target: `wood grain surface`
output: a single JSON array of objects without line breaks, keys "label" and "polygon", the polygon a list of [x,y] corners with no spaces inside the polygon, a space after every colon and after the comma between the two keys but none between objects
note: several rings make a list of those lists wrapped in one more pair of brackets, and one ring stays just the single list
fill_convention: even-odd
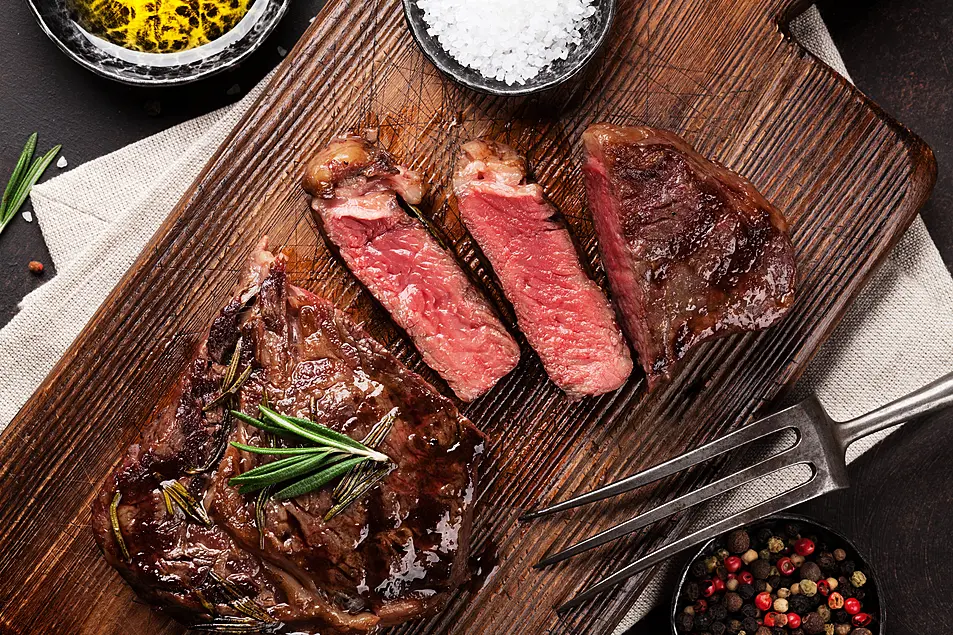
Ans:
[{"label": "wood grain surface", "polygon": [[391,321],[325,247],[313,225],[298,181],[308,158],[333,135],[350,129],[372,129],[399,159],[432,175],[433,192],[423,206],[511,323],[512,314],[447,196],[454,153],[460,142],[483,134],[511,144],[529,156],[538,180],[562,210],[600,275],[596,246],[583,194],[579,137],[586,125],[597,120],[664,127],[683,134],[697,149],[749,177],[789,218],[803,279],[791,318],[769,332],[726,339],[703,346],[673,384],[648,396],[638,375],[616,394],[572,403],[547,381],[538,360],[526,345],[519,369],[465,412],[490,436],[472,548],[482,573],[439,616],[393,629],[401,633],[609,633],[632,604],[647,579],[643,575],[560,619],[551,608],[678,529],[678,519],[540,573],[529,568],[541,555],[636,513],[656,496],[671,497],[712,474],[701,470],[618,500],[524,526],[515,521],[521,510],[614,480],[726,432],[750,418],[797,377],[868,276],[925,202],[936,174],[931,150],[841,79],[797,47],[779,26],[798,8],[789,0],[623,0],[610,45],[583,76],[545,95],[503,100],[472,93],[446,82],[420,56],[406,31],[398,2],[331,2],[276,74],[267,92],[233,133],[45,383],[0,438],[0,633],[180,633],[182,628],[143,605],[99,556],[88,527],[90,502],[99,484],[174,381],[217,309],[226,301],[249,250],[263,233],[294,251],[293,280],[344,307],[397,355],[446,391]]}]

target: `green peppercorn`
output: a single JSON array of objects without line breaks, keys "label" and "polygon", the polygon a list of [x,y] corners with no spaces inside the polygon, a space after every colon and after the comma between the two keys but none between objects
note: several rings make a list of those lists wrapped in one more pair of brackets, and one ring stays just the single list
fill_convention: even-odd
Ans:
[{"label": "green peppercorn", "polygon": [[721,548],[723,549],[718,549],[716,552],[716,556],[718,560],[723,562],[725,558],[729,556],[730,554],[728,550]]},{"label": "green peppercorn", "polygon": [[848,635],[853,627],[849,624],[839,624],[835,626],[835,635]]},{"label": "green peppercorn", "polygon": [[831,612],[828,606],[821,604],[817,610],[817,614],[822,618],[824,622],[830,622],[831,618]]},{"label": "green peppercorn", "polygon": [[750,538],[747,531],[740,529],[731,532],[727,538],[727,547],[730,552],[736,554],[742,554],[749,550],[750,546]]},{"label": "green peppercorn", "polygon": [[821,579],[822,575],[820,568],[814,562],[805,562],[799,569],[800,578],[816,582]]},{"label": "green peppercorn", "polygon": [[838,548],[833,551],[834,559],[838,562],[845,560],[847,555],[844,549]]},{"label": "green peppercorn", "polygon": [[817,592],[817,586],[815,582],[811,580],[807,579],[803,579],[799,584],[800,584],[801,593],[807,597],[813,597]]},{"label": "green peppercorn", "polygon": [[785,547],[783,540],[773,535],[767,542],[768,550],[772,553],[778,553],[782,551]]},{"label": "green peppercorn", "polygon": [[773,607],[774,611],[781,613],[787,613],[789,609],[789,604],[787,600],[780,597],[774,600]]},{"label": "green peppercorn", "polygon": [[830,624],[825,624],[824,629],[825,635],[834,635],[834,625]]},{"label": "green peppercorn", "polygon": [[715,570],[718,565],[718,560],[716,556],[708,556],[704,561],[705,568],[707,573],[711,573]]},{"label": "green peppercorn", "polygon": [[767,549],[761,549],[758,553],[760,559],[762,559],[768,561],[771,559],[771,552]]},{"label": "green peppercorn", "polygon": [[855,571],[850,575],[850,580],[851,584],[855,587],[861,587],[866,583],[867,579],[864,573],[860,571]]}]

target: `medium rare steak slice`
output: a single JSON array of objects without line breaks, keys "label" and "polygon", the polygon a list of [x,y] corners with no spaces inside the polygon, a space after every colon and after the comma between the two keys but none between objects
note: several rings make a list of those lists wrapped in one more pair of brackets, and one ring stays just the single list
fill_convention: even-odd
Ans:
[{"label": "medium rare steak slice", "polygon": [[526,182],[526,162],[512,148],[491,141],[475,140],[464,145],[458,158],[454,178],[454,188],[464,223],[490,261],[506,295],[514,307],[520,328],[536,351],[551,379],[572,397],[603,394],[618,389],[631,374],[633,363],[626,343],[603,291],[585,274],[568,230],[538,184]]},{"label": "medium rare steak slice", "polygon": [[613,294],[623,316],[623,326],[636,347],[651,387],[670,377],[677,364],[691,348],[708,339],[730,333],[768,328],[782,318],[793,304],[796,279],[795,258],[784,217],[744,178],[701,156],[683,140],[669,132],[644,127],[628,128],[596,123],[582,135],[587,156],[584,171],[588,196]]},{"label": "medium rare steak slice", "polygon": [[[437,612],[468,575],[467,560],[477,470],[484,438],[452,403],[407,369],[330,303],[286,282],[284,256],[272,256],[262,245],[253,258],[249,274],[238,293],[213,322],[208,337],[184,371],[182,378],[104,485],[93,506],[92,523],[97,541],[107,558],[143,598],[188,625],[218,632],[310,632],[323,634],[365,632]],[[379,449],[397,465],[380,484],[326,522],[334,485],[285,501],[240,494],[228,479],[274,459],[226,445],[227,440],[262,446],[284,442],[227,414],[229,406],[254,415],[263,401],[285,415],[308,417],[359,440],[384,417],[397,417]],[[223,379],[235,354],[242,377],[235,395],[222,400]]]},{"label": "medium rare steak slice", "polygon": [[514,368],[521,357],[518,345],[454,259],[421,224],[400,206],[398,196],[408,203],[418,204],[424,192],[420,175],[395,164],[385,151],[355,135],[332,141],[311,163],[303,186],[313,196],[312,207],[323,226],[326,236],[337,248],[346,264],[413,340],[426,363],[439,373],[461,400],[469,401],[481,396]]}]

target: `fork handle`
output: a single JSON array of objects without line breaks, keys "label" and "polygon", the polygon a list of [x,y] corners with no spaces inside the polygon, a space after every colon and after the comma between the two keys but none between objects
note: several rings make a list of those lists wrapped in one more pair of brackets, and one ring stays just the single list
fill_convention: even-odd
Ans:
[{"label": "fork handle", "polygon": [[953,372],[915,391],[867,414],[835,426],[835,433],[844,448],[856,440],[892,426],[942,410],[953,405]]}]

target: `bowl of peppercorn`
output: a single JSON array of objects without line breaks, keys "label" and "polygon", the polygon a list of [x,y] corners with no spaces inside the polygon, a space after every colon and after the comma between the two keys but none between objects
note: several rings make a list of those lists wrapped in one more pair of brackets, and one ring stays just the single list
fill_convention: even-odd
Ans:
[{"label": "bowl of peppercorn", "polygon": [[808,518],[792,515],[778,515],[718,537],[705,544],[686,566],[674,594],[671,618],[673,633],[683,635],[879,635],[884,634],[885,608],[871,565],[845,537],[833,530]]}]

